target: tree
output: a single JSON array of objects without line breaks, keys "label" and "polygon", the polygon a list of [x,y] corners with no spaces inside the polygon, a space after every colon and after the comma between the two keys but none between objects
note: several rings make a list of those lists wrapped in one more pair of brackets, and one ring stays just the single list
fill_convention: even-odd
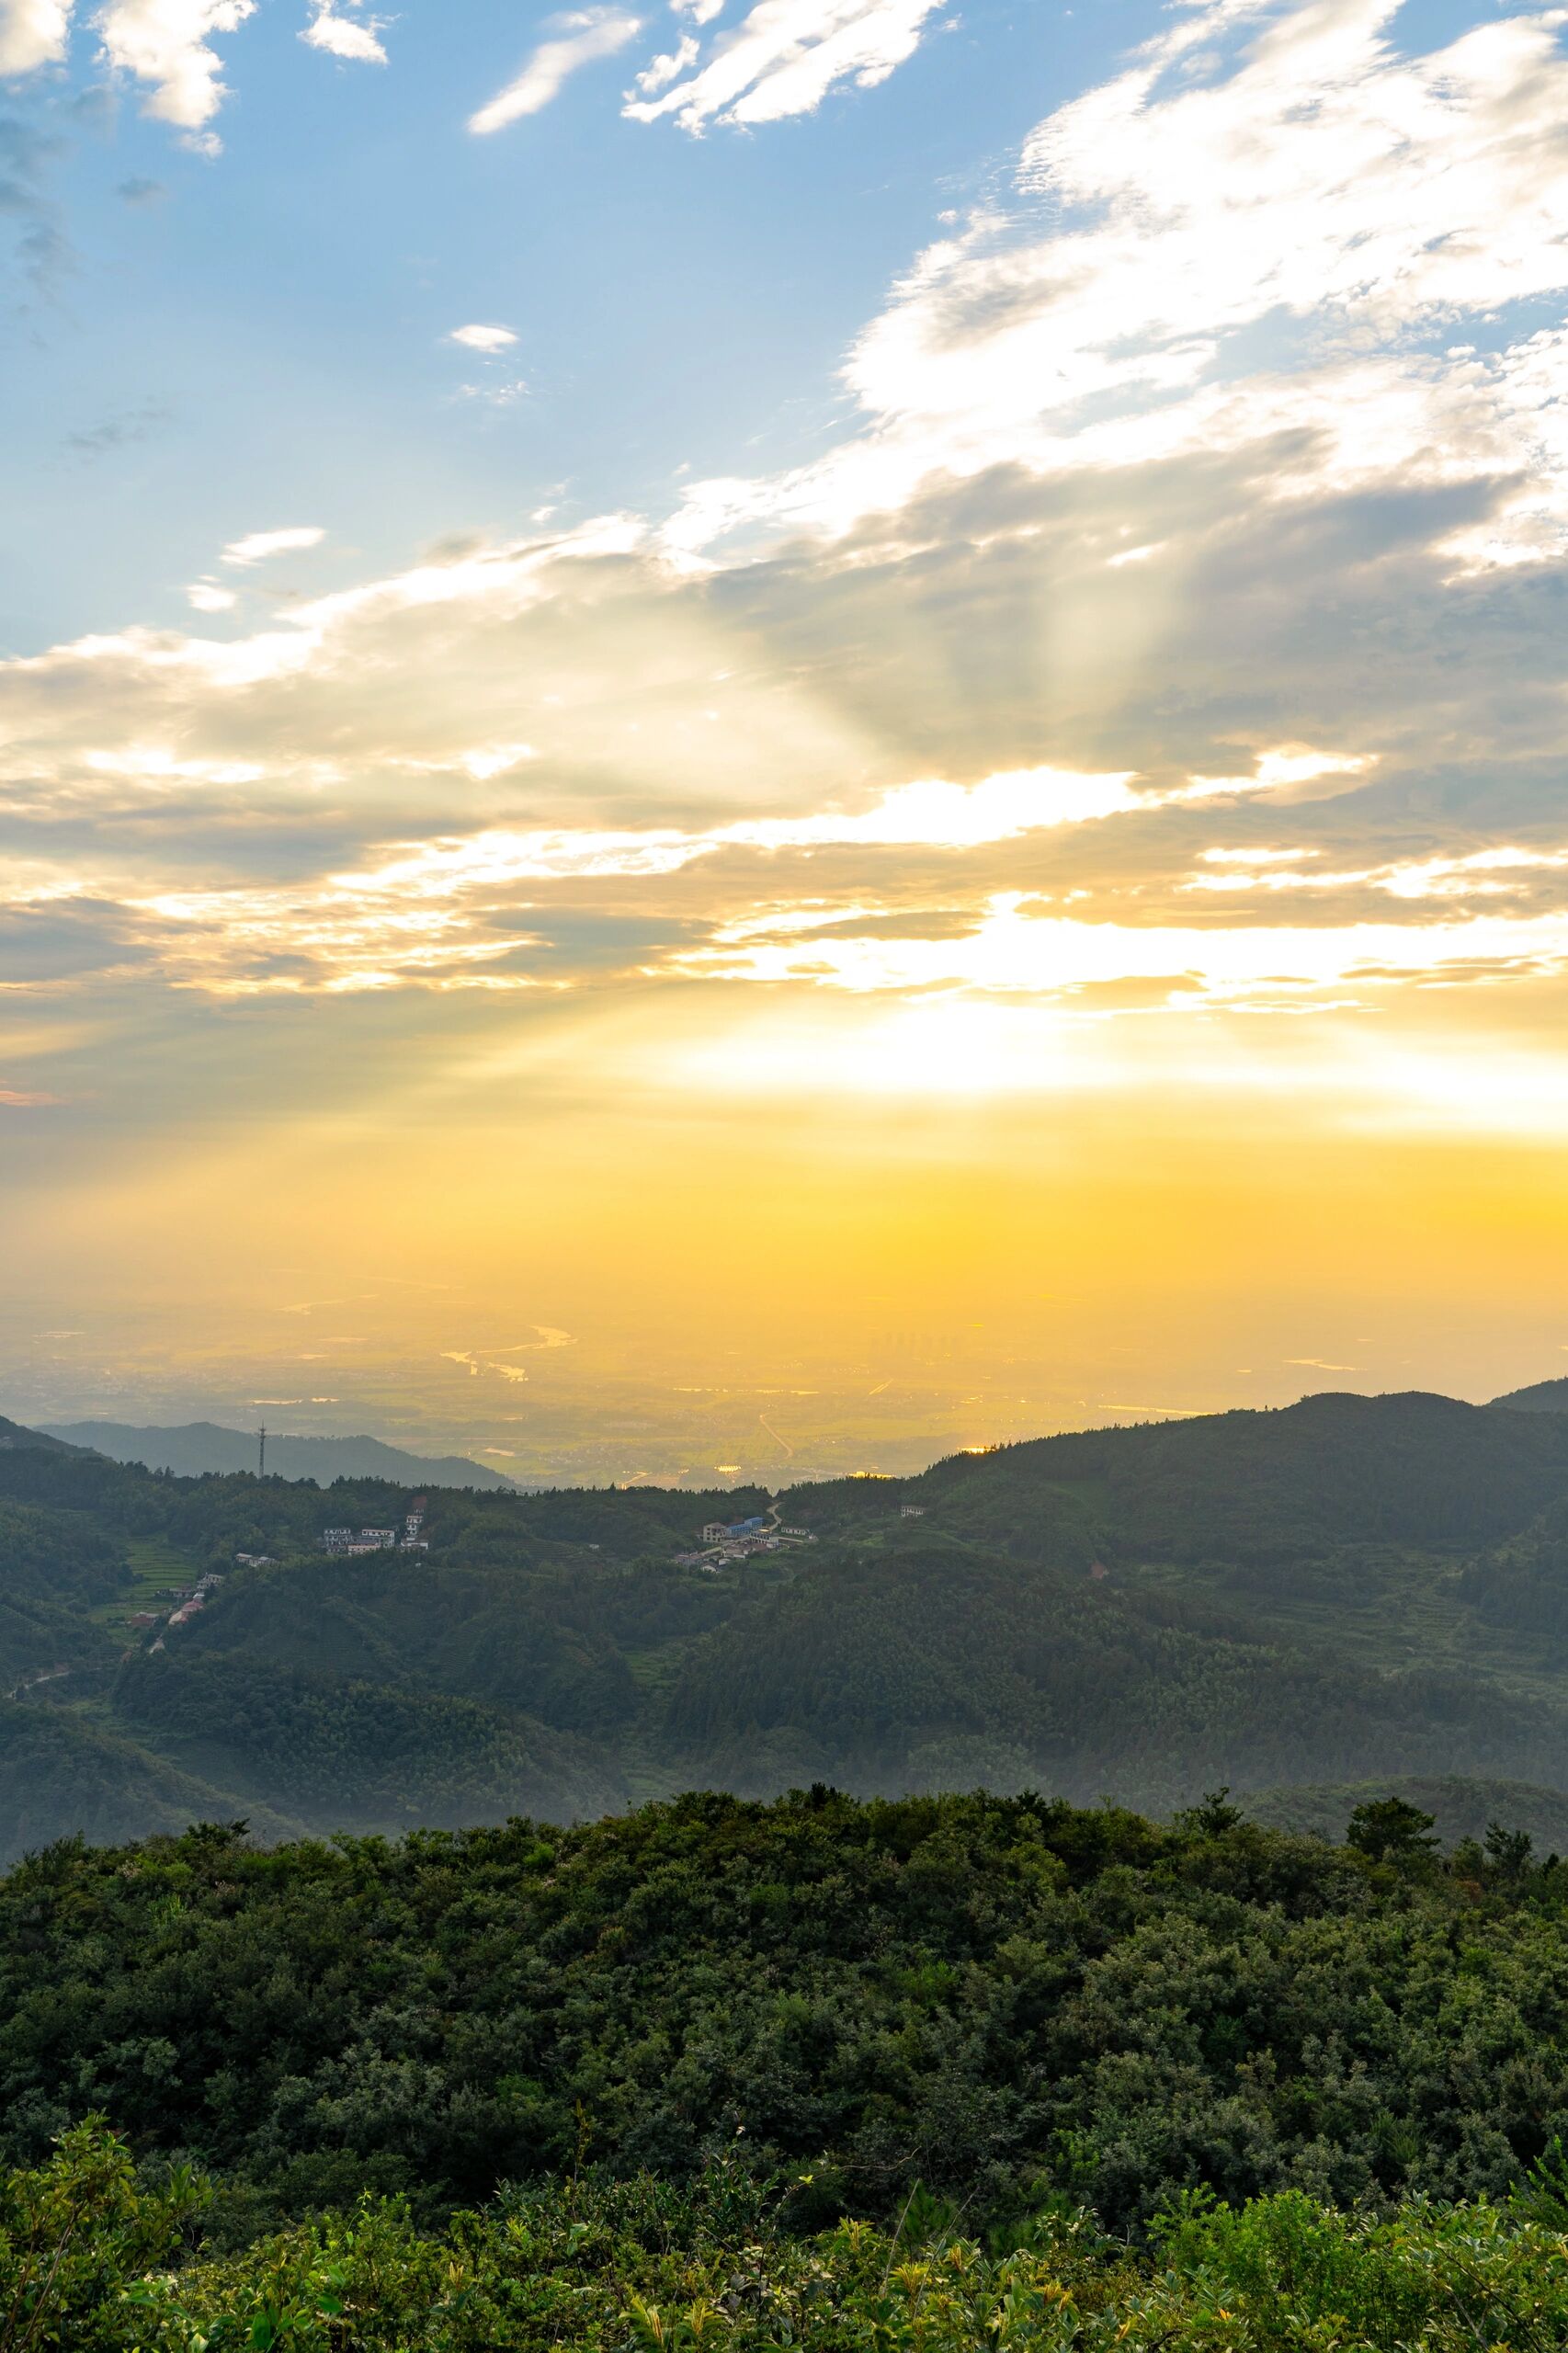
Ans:
[{"label": "tree", "polygon": [[1531,1868],[1533,1841],[1529,1834],[1522,1831],[1508,1831],[1494,1820],[1488,1824],[1484,1837],[1484,1847],[1487,1860],[1494,1875],[1505,1881],[1517,1882],[1527,1877]]},{"label": "tree", "polygon": [[1346,1831],[1346,1843],[1375,1861],[1387,1861],[1400,1867],[1430,1860],[1439,1844],[1433,1833],[1436,1817],[1396,1797],[1359,1804],[1351,1815]]},{"label": "tree", "polygon": [[175,2166],[162,2188],[150,2191],[139,2184],[130,2153],[122,2140],[96,2117],[60,2136],[55,2157],[41,2168],[10,2172],[0,2186],[0,2353],[94,2353],[124,2344],[122,2297],[147,2271],[168,2261],[180,2241],[184,2225],[206,2200],[205,2186],[187,2167]]},{"label": "tree", "polygon": [[1242,1810],[1229,1802],[1229,1784],[1208,1792],[1198,1805],[1177,1813],[1173,1819],[1173,1825],[1179,1833],[1196,1836],[1217,1836],[1238,1827],[1244,1818]]}]

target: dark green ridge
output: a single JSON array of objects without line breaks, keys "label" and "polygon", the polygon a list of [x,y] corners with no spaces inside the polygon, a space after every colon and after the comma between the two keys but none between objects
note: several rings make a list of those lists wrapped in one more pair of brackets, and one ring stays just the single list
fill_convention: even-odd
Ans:
[{"label": "dark green ridge", "polygon": [[[266,1835],[459,1828],[521,1813],[570,1821],[697,1786],[762,1799],[820,1779],[868,1795],[983,1786],[1121,1802],[1163,1815],[1213,1788],[1332,1790],[1444,1779],[1558,1790],[1568,1781],[1568,1417],[1483,1408],[1419,1394],[1312,1397],[1292,1407],[1058,1437],[940,1462],[917,1480],[828,1482],[784,1493],[778,1516],[817,1540],[710,1569],[679,1564],[708,1520],[771,1513],[762,1491],[568,1490],[522,1495],[430,1487],[419,1550],[329,1557],[324,1527],[403,1527],[411,1488],[368,1478],[319,1486],[247,1472],[185,1479],[40,1440],[8,1423],[0,1450],[0,1861],[73,1831],[109,1838],[243,1813]],[[180,1596],[211,1574],[202,1609],[169,1626]]]},{"label": "dark green ridge", "polygon": [[1233,2201],[1290,2188],[1376,2211],[1409,2196],[1504,2198],[1568,2131],[1568,1873],[1504,1825],[1444,1859],[1423,1813],[1392,1800],[1363,1807],[1344,1847],[1259,1828],[1214,1798],[1165,1828],[1121,1810],[981,1796],[859,1802],[820,1787],[767,1806],[700,1793],[565,1831],[525,1820],[472,1832],[256,1847],[240,1826],[212,1825],[119,1849],[57,1845],[0,1879],[0,2143],[14,2162],[39,2163],[61,2130],[99,2112],[145,2156],[192,2160],[217,2175],[232,2236],[372,2192],[404,2192],[423,2217],[591,2163],[600,2177],[696,2183],[722,2154],[753,2182],[788,2185],[794,2224],[809,2228],[844,2211],[893,2219],[916,2187],[962,2204],[973,2230],[1004,2226],[1052,2195],[1092,2207],[1110,2228],[1141,2228],[1177,2193],[1205,2188]]}]

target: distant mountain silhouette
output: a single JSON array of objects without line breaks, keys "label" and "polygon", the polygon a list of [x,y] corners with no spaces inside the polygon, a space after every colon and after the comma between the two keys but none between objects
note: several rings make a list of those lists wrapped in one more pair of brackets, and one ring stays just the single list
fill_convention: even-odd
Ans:
[{"label": "distant mountain silhouette", "polygon": [[1568,1378],[1557,1378],[1535,1383],[1491,1400],[1493,1405],[1520,1412],[1556,1414],[1568,1413]]},{"label": "distant mountain silhouette", "polygon": [[[375,1478],[405,1484],[503,1490],[514,1483],[498,1472],[461,1456],[432,1458],[417,1455],[369,1437],[314,1438],[267,1433],[267,1472],[292,1481],[308,1480],[325,1486],[341,1478]],[[142,1427],[92,1421],[49,1427],[42,1439],[88,1449],[120,1462],[137,1462],[187,1477],[256,1470],[256,1435],[205,1422],[172,1427]],[[5,1432],[17,1427],[0,1421],[0,1446],[7,1443]]]},{"label": "distant mountain silhouette", "polygon": [[0,1415],[0,1450],[47,1449],[57,1451],[79,1451],[83,1449],[55,1436],[25,1427]]}]

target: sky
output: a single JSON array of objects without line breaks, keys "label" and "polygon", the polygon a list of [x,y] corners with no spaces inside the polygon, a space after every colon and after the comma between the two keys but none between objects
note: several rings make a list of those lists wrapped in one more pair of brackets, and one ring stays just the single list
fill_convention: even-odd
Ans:
[{"label": "sky", "polygon": [[196,1411],[467,1443],[528,1475],[636,1477],[891,1466],[1037,1427],[1285,1400],[1312,1387],[1498,1390],[1568,1372],[1568,17],[1551,7],[1412,2],[668,0],[552,13],[485,0],[0,0],[0,1411],[172,1420]]}]

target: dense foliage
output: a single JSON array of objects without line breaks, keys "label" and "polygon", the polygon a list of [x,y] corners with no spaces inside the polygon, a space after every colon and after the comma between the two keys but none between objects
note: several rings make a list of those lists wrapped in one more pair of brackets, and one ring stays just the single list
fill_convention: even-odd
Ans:
[{"label": "dense foliage", "polygon": [[[317,1487],[246,1474],[181,1479],[0,1430],[0,1862],[77,1828],[102,1840],[244,1813],[263,1836],[583,1816],[695,1785],[763,1797],[821,1779],[868,1794],[974,1787],[1040,1789],[1169,1811],[1218,1780],[1256,1790],[1442,1776],[1552,1784],[1568,1740],[1568,1417],[1468,1407],[1437,1397],[1325,1397],[1286,1410],[1051,1438],[939,1464],[919,1480],[830,1482],[782,1497],[780,1517],[816,1540],[711,1572],[678,1564],[708,1518],[767,1509],[762,1495],[601,1490],[528,1495],[434,1490],[422,1526],[429,1549],[332,1558],[319,1546],[324,1526],[400,1527],[410,1496],[376,1480]],[[199,1616],[167,1625],[177,1594],[210,1571],[221,1576]]]},{"label": "dense foliage", "polygon": [[240,2233],[359,2194],[406,2192],[423,2216],[583,2164],[686,2180],[727,2148],[760,2178],[790,2176],[789,2220],[803,2228],[846,2211],[889,2219],[915,2184],[960,2200],[975,2226],[1006,2223],[1053,2191],[1092,2206],[1110,2226],[1141,2225],[1178,2193],[1206,2186],[1232,2201],[1294,2188],[1335,2203],[1503,2196],[1568,2128],[1568,1875],[1504,1836],[1436,1859],[1424,1816],[1395,1802],[1361,1809],[1346,1847],[1256,1829],[1213,1802],[1165,1830],[1118,1811],[977,1797],[862,1803],[820,1789],[769,1806],[697,1795],[562,1834],[519,1821],[497,1829],[258,1848],[214,1825],[125,1850],[50,1849],[0,1881],[0,2114],[9,2156],[36,2165],[58,2132],[100,2110],[142,2151],[213,2169],[225,2228]]},{"label": "dense foliage", "polygon": [[913,2197],[889,2231],[850,2219],[809,2240],[779,2229],[778,2204],[722,2160],[684,2188],[645,2175],[620,2186],[577,2176],[541,2189],[513,2189],[428,2236],[398,2203],[366,2198],[352,2211],[216,2256],[199,2246],[203,2186],[189,2176],[139,2182],[125,2147],[99,2126],[70,2133],[47,2166],[12,2174],[0,2193],[0,2353],[55,2347],[86,2353],[970,2353],[987,2344],[1009,2353],[1398,2353],[1555,2352],[1568,2336],[1568,2218],[1554,2179],[1508,2206],[1414,2203],[1389,2219],[1345,2216],[1292,2191],[1233,2209],[1180,2200],[1156,2216],[1142,2247],[1107,2237],[1088,2214],[1048,2206],[983,2243],[949,2205]]}]

